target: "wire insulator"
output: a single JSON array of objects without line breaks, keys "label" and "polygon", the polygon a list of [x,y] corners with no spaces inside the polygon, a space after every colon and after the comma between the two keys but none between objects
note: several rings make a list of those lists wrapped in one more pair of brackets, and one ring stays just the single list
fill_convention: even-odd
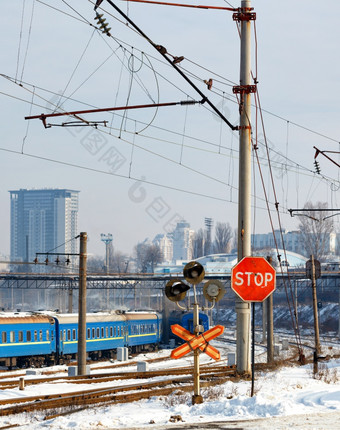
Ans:
[{"label": "wire insulator", "polygon": [[315,172],[318,174],[322,173],[321,172],[320,166],[318,161],[316,160],[314,160]]}]

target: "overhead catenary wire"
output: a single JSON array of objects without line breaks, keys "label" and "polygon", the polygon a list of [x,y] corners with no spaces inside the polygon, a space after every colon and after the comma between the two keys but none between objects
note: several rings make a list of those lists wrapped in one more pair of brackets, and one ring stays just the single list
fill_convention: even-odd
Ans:
[{"label": "overhead catenary wire", "polygon": [[[190,136],[186,136],[186,138],[189,138],[194,140],[203,142],[213,146],[218,147],[218,145],[208,141],[200,139]],[[151,126],[156,128],[157,129],[164,130],[172,134],[176,134],[183,135],[180,133],[176,132],[172,130],[167,130],[163,128],[155,126]],[[144,136],[150,139],[154,139],[174,144],[177,144],[172,142],[166,141],[163,139],[158,138],[160,137],[154,138],[151,136]],[[304,166],[297,165],[298,169],[302,168],[307,172],[312,173],[314,177],[315,176],[314,172],[309,169],[302,167]],[[50,102],[51,101],[38,95],[36,96],[39,97],[46,102]],[[331,179],[324,176],[321,177],[330,183]],[[42,89],[42,90],[53,94],[57,94],[55,93],[45,89]],[[3,75],[2,76],[10,80],[15,83],[12,79],[7,76]],[[197,148],[191,146],[192,149],[199,150],[203,150],[205,149]],[[2,93],[3,94],[13,98],[17,99],[17,97]],[[42,105],[38,105],[37,103],[34,103],[35,107],[36,106],[44,107]],[[31,103],[26,100],[22,99],[19,99],[27,103]],[[20,84],[20,87],[23,88],[27,90],[23,85],[24,84]],[[31,88],[35,88],[36,87],[31,84],[27,84],[33,87]],[[32,94],[32,90],[28,90],[31,94]],[[91,106],[89,104],[85,103],[87,106]],[[227,148],[223,147],[225,149],[229,149]],[[143,135],[140,134],[140,136],[143,136]]]},{"label": "overhead catenary wire", "polygon": [[35,0],[33,0],[31,14],[30,20],[28,33],[27,40],[26,48],[24,57],[23,62],[21,74],[20,81],[22,81],[24,73],[24,71],[26,63],[27,55],[29,48],[31,36],[32,26],[34,14],[35,6]]},{"label": "overhead catenary wire", "polygon": [[[286,262],[287,260],[286,248],[284,239],[280,213],[279,208],[279,204],[276,193],[274,180],[272,172],[270,156],[268,149],[263,117],[261,110],[261,105],[258,88],[255,94],[260,114],[260,118],[266,146],[269,170],[272,188],[275,202],[275,206],[279,227],[280,237],[285,259]],[[294,302],[294,297],[290,273],[287,270],[287,277],[288,288],[285,279],[284,281],[284,285],[288,307],[291,316],[292,324],[298,346],[299,346],[300,356],[300,360],[303,360],[302,346],[299,328],[297,322],[297,317]],[[258,166],[260,174],[263,191],[267,202],[267,209],[277,254],[277,256],[281,273],[283,276],[283,269],[281,257],[279,253],[279,248],[276,236],[275,234],[271,211],[270,212],[266,188],[265,185],[259,160],[257,159]],[[257,155],[257,144],[254,145],[255,152]]]},{"label": "overhead catenary wire", "polygon": [[173,61],[168,58],[166,49],[163,47],[154,43],[130,18],[119,8],[110,0],[107,0],[109,4],[133,26],[140,34],[143,37],[159,52],[168,63],[172,65],[172,66],[194,89],[216,113],[222,120],[226,122],[231,129],[235,130],[238,128],[231,124],[228,120],[204,94],[199,89],[176,65],[174,61]]},{"label": "overhead catenary wire", "polygon": [[19,70],[20,56],[21,50],[22,36],[23,32],[24,20],[25,8],[26,0],[23,0],[22,3],[21,22],[19,36],[19,40],[17,56],[17,60],[15,78],[15,82],[17,79]]},{"label": "overhead catenary wire", "polygon": [[[265,113],[285,122],[289,121],[290,124],[296,127],[317,135],[323,138],[339,144],[339,139],[336,139],[318,131],[286,118],[264,108],[260,109]],[[41,0],[34,0],[40,3],[72,18],[77,20],[82,23],[89,25],[98,29],[96,26],[84,18],[85,19],[80,19],[57,8],[46,3]],[[235,81],[231,81],[220,75],[194,62],[186,57],[185,60],[192,63],[201,68],[214,74],[224,80],[231,83],[236,85]],[[107,10],[101,6],[101,9],[106,13],[124,25],[126,24],[120,20]],[[150,59],[151,58],[157,61],[161,61],[160,59],[149,54]],[[113,37],[114,40],[121,43],[125,43],[117,38]],[[93,5],[95,5],[95,2],[91,0],[87,0]],[[135,29],[129,28],[137,33],[138,33]],[[106,39],[102,39],[107,43]],[[138,50],[136,47],[134,49]],[[82,16],[81,14],[78,15]],[[202,81],[202,79],[199,80]]]}]

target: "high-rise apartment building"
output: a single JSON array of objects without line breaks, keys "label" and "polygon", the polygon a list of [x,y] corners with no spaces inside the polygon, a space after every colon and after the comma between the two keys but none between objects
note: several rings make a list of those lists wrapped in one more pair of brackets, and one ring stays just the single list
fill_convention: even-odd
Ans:
[{"label": "high-rise apartment building", "polygon": [[64,189],[19,189],[21,190],[10,191],[11,213],[10,227],[11,231],[10,237],[11,243],[10,251],[12,261],[33,261],[37,252],[46,252],[51,251],[65,253],[77,253],[77,240],[71,240],[78,234],[77,230],[78,210],[78,197],[79,191]]},{"label": "high-rise apartment building", "polygon": [[156,235],[152,243],[158,245],[162,253],[163,261],[164,262],[169,263],[172,261],[173,257],[173,240],[166,234],[160,234]]},{"label": "high-rise apartment building", "polygon": [[183,220],[183,221],[179,222],[173,232],[173,261],[182,260],[191,260],[193,252],[193,246],[194,230],[191,229],[189,223]]}]

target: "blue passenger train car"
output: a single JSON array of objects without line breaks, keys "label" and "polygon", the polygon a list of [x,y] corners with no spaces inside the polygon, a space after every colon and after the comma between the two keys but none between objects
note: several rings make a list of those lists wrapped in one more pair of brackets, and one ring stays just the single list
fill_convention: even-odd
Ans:
[{"label": "blue passenger train car", "polygon": [[133,352],[138,352],[142,350],[154,350],[156,345],[159,343],[162,337],[162,320],[161,315],[155,312],[154,313],[148,312],[129,312],[126,317],[128,328],[128,345]]},{"label": "blue passenger train car", "polygon": [[[13,314],[0,314],[0,363],[6,366],[12,367],[17,365],[21,367],[30,365],[39,366],[44,362],[51,363],[54,361],[56,348],[55,319],[47,315],[35,315],[11,313]],[[44,359],[48,356],[48,360]]]},{"label": "blue passenger train car", "polygon": [[[44,364],[64,363],[76,357],[78,349],[78,314],[59,314],[51,313],[27,314],[14,313],[0,315],[0,364],[8,366],[40,366]],[[156,349],[161,340],[162,334],[162,316],[155,311],[139,311],[137,312],[103,312],[87,314],[86,321],[86,350],[90,359],[97,359],[103,357],[114,358],[118,347],[128,347],[131,352],[148,351]]]},{"label": "blue passenger train car", "polygon": [[[114,313],[92,313],[86,315],[86,350],[92,359],[97,359],[103,357],[113,357],[118,347],[126,346],[126,318],[122,315]],[[70,359],[77,353],[78,347],[78,314],[59,314],[55,316],[57,330],[57,355],[60,362]]]}]

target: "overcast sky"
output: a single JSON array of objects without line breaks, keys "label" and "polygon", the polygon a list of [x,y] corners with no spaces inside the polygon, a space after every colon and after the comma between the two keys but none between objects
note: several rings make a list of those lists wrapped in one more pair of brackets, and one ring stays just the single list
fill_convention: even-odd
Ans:
[{"label": "overcast sky", "polygon": [[[163,107],[123,112],[82,115],[89,121],[107,121],[107,127],[53,127],[45,129],[40,120],[25,121],[25,116],[51,112],[130,105],[200,100],[200,96],[162,58],[145,40],[133,31],[105,0],[102,4],[111,29],[112,39],[98,32],[88,23],[95,24],[93,4],[85,0],[16,0],[5,4],[1,16],[2,48],[0,52],[0,73],[10,78],[0,77],[1,128],[0,159],[1,185],[0,252],[9,254],[10,214],[9,190],[24,188],[68,188],[80,191],[79,230],[89,232],[89,253],[104,254],[104,244],[100,242],[100,233],[113,233],[115,249],[130,253],[137,242],[171,230],[182,216],[195,229],[203,227],[205,216],[237,226],[238,136],[216,117],[207,105]],[[319,154],[322,177],[313,173],[314,149],[339,151],[339,57],[338,52],[340,3],[335,0],[318,1],[314,0],[284,1],[253,0],[252,5],[256,13],[258,85],[273,168],[273,175],[284,227],[295,230],[299,218],[291,218],[286,209],[301,207],[309,200],[327,202],[330,207],[339,208],[339,169]],[[117,0],[116,4],[156,43],[164,46],[171,55],[186,57],[180,67],[234,125],[238,123],[238,108],[231,87],[239,81],[239,37],[231,12],[129,3]],[[270,232],[270,227],[256,164],[253,185],[253,232]],[[271,207],[274,201],[266,160],[261,162]],[[208,0],[197,3],[193,0],[184,3],[228,6],[228,2]],[[264,158],[263,131],[258,123],[259,155]],[[73,120],[67,116],[48,120],[57,124]],[[211,78],[214,86],[210,92],[203,81]],[[255,43],[253,38],[253,69],[255,74]],[[230,1],[233,6],[240,7],[240,2]],[[255,126],[255,107],[251,114]],[[337,229],[339,217],[334,217]]]}]

